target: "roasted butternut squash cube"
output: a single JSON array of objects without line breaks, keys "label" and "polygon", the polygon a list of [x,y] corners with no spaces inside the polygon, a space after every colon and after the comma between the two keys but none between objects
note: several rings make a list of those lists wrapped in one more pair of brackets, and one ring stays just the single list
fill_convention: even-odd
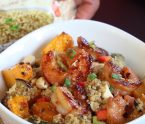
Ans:
[{"label": "roasted butternut squash cube", "polygon": [[7,101],[8,108],[14,113],[19,116],[23,118],[25,118],[29,117],[29,112],[28,101],[27,97],[23,96],[15,96],[11,98]]},{"label": "roasted butternut squash cube", "polygon": [[3,70],[2,73],[4,80],[8,88],[11,88],[16,82],[16,80],[12,71],[13,70],[8,69],[7,70]]},{"label": "roasted butternut squash cube", "polygon": [[46,54],[50,51],[64,52],[65,51],[69,48],[73,47],[73,41],[72,37],[68,34],[63,32],[64,33],[62,33],[54,38],[54,39],[47,44],[45,48],[44,46],[44,49],[42,51],[43,54]]},{"label": "roasted butternut squash cube", "polygon": [[18,79],[26,80],[26,81],[32,78],[33,76],[33,72],[32,68],[30,64],[23,63],[21,64],[16,64],[13,68],[12,66],[11,70],[15,78]]},{"label": "roasted butternut squash cube", "polygon": [[10,88],[16,83],[16,79],[21,79],[25,81],[26,81],[30,80],[33,76],[33,72],[32,68],[30,64],[23,63],[21,64],[17,64],[11,68],[9,69],[3,70],[2,73],[3,77],[8,88]]}]

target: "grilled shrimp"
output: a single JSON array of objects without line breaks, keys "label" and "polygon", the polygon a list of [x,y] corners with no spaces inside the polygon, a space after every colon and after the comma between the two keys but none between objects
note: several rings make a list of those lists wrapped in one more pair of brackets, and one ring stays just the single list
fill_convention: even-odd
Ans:
[{"label": "grilled shrimp", "polygon": [[70,93],[66,87],[56,87],[56,88],[52,96],[51,97],[51,101],[54,105],[56,108],[56,109],[60,114],[65,115],[71,112],[80,111],[81,113],[81,108],[73,97],[71,93]]},{"label": "grilled shrimp", "polygon": [[91,63],[91,59],[89,55],[84,49],[75,48],[73,49],[76,53],[76,54],[73,58],[69,58],[68,56],[67,62],[69,66],[68,75],[72,81],[77,82],[85,81],[88,74],[89,74]]},{"label": "grilled shrimp", "polygon": [[107,122],[110,124],[122,124],[128,121],[128,119],[127,118],[132,115],[135,109],[134,101],[135,101],[134,97],[132,97],[128,95],[126,95],[123,97],[119,95],[113,98],[109,98],[109,100],[107,104]]},{"label": "grilled shrimp", "polygon": [[52,84],[56,83],[61,84],[63,83],[65,78],[67,74],[64,70],[61,69],[57,62],[57,60],[56,56],[54,52],[50,51],[50,52],[47,53],[49,54],[44,54],[42,57],[41,62],[41,66],[42,72],[47,81]]},{"label": "grilled shrimp", "polygon": [[113,98],[109,98],[109,100],[107,104],[107,120],[109,124],[121,124],[125,123],[125,119],[124,119],[123,115],[125,112],[124,107],[125,109],[126,103],[126,102],[121,96],[117,96]]},{"label": "grilled shrimp", "polygon": [[77,44],[78,42],[78,47],[85,50],[86,51],[95,59],[99,58],[98,57],[103,55],[104,56],[108,56],[109,55],[107,51],[103,49],[96,46],[95,45],[94,43],[92,47],[91,48],[91,44],[90,46],[88,42],[85,38],[81,37],[78,37]]},{"label": "grilled shrimp", "polygon": [[85,88],[85,82],[80,82],[78,83],[77,83],[71,87],[71,90],[74,97],[77,101],[78,103],[82,108],[82,113],[88,113],[88,112],[90,109],[89,105],[87,101],[87,96]]},{"label": "grilled shrimp", "polygon": [[32,113],[37,116],[46,121],[51,122],[52,122],[53,118],[53,116],[57,115],[58,114],[56,110],[54,105],[51,103],[49,99],[44,97],[44,99],[42,96],[40,99],[39,97],[33,105],[32,108]]},{"label": "grilled shrimp", "polygon": [[100,76],[102,80],[107,80],[111,85],[117,89],[119,89],[127,92],[130,93],[135,90],[138,86],[140,86],[141,83],[138,78],[134,73],[129,67],[125,67],[121,68],[120,67],[116,65],[111,62],[107,62],[109,63],[106,63],[102,71],[101,76]]}]

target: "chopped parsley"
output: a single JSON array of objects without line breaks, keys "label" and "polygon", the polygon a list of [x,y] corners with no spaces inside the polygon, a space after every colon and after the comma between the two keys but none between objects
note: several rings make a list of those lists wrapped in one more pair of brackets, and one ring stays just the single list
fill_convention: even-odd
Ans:
[{"label": "chopped parsley", "polygon": [[69,55],[70,59],[73,59],[75,57],[76,53],[76,51],[72,49],[68,49],[67,54],[68,57]]},{"label": "chopped parsley", "polygon": [[121,79],[122,76],[119,74],[117,74],[113,73],[112,76],[113,79]]},{"label": "chopped parsley", "polygon": [[14,20],[11,18],[6,18],[5,21],[6,24],[9,24],[13,22]]},{"label": "chopped parsley", "polygon": [[62,61],[60,57],[57,57],[57,63],[60,68],[64,71],[67,71],[67,67]]},{"label": "chopped parsley", "polygon": [[95,79],[96,77],[97,79],[97,75],[94,73],[90,73],[87,78],[90,82],[91,81]]},{"label": "chopped parsley", "polygon": [[64,83],[66,87],[70,87],[71,85],[71,81],[67,78],[66,78]]},{"label": "chopped parsley", "polygon": [[10,30],[15,31],[19,30],[19,25],[12,25],[11,27],[10,25]]},{"label": "chopped parsley", "polygon": [[93,124],[106,124],[102,121],[98,121],[96,116],[93,116]]},{"label": "chopped parsley", "polygon": [[111,93],[115,90],[114,89],[113,86],[110,85],[109,89]]},{"label": "chopped parsley", "polygon": [[56,85],[52,85],[51,88],[51,89],[53,93],[56,89]]}]

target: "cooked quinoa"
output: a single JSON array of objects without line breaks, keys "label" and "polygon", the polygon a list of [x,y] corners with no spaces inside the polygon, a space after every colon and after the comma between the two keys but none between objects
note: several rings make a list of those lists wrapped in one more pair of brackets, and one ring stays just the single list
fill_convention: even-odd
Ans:
[{"label": "cooked quinoa", "polygon": [[104,104],[105,100],[103,97],[103,95],[106,89],[105,90],[105,85],[108,83],[105,81],[100,81],[100,80],[96,78],[97,79],[92,80],[94,81],[89,82],[87,86],[86,85],[86,90],[88,97],[90,106],[92,110],[92,111],[96,111],[99,110],[101,105]]},{"label": "cooked quinoa", "polygon": [[7,97],[21,96],[25,96],[29,99],[30,99],[34,98],[37,93],[39,92],[39,90],[36,86],[30,87],[29,87],[24,84],[26,82],[22,82],[16,81],[18,82],[14,84],[7,93]]},{"label": "cooked quinoa", "polygon": [[138,98],[136,101],[137,105],[136,107],[138,111],[144,111],[144,104],[142,100]]},{"label": "cooked quinoa", "polygon": [[64,117],[66,118],[63,118],[61,114],[57,114],[59,115],[54,116],[53,121],[54,123],[59,124],[91,124],[91,114],[80,116],[82,115],[73,114],[69,114]]},{"label": "cooked quinoa", "polygon": [[44,11],[38,10],[14,10],[12,11],[0,11],[0,45],[3,44],[7,43],[11,41],[14,41],[22,37],[30,32],[43,26],[49,24],[53,22],[53,18],[52,15],[49,14]]}]

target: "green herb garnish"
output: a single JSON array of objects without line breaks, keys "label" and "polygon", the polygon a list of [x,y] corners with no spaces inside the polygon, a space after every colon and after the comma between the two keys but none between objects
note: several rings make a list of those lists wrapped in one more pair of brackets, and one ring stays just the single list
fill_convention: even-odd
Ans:
[{"label": "green herb garnish", "polygon": [[6,18],[5,21],[6,24],[9,24],[13,22],[14,20],[11,18]]},{"label": "green herb garnish", "polygon": [[87,78],[90,82],[91,81],[95,79],[96,77],[97,79],[97,75],[94,73],[90,73]]},{"label": "green herb garnish", "polygon": [[113,79],[121,79],[121,75],[119,74],[117,74],[113,73],[112,76]]},{"label": "green herb garnish", "polygon": [[114,89],[113,86],[110,85],[109,89],[111,93],[115,90]]},{"label": "green herb garnish", "polygon": [[19,30],[19,25],[12,25],[10,28],[10,30],[15,31]]},{"label": "green herb garnish", "polygon": [[56,85],[52,85],[51,88],[51,89],[53,93],[56,89]]},{"label": "green herb garnish", "polygon": [[96,116],[93,116],[93,124],[106,124],[104,122],[100,121],[98,121]]},{"label": "green herb garnish", "polygon": [[57,57],[57,63],[60,68],[64,71],[67,71],[67,67],[62,61],[60,57]]},{"label": "green herb garnish", "polygon": [[76,51],[72,49],[68,49],[67,53],[67,57],[68,56],[72,59],[75,57],[76,53]]},{"label": "green herb garnish", "polygon": [[67,78],[66,78],[64,83],[66,87],[70,87],[71,85],[71,81]]}]

